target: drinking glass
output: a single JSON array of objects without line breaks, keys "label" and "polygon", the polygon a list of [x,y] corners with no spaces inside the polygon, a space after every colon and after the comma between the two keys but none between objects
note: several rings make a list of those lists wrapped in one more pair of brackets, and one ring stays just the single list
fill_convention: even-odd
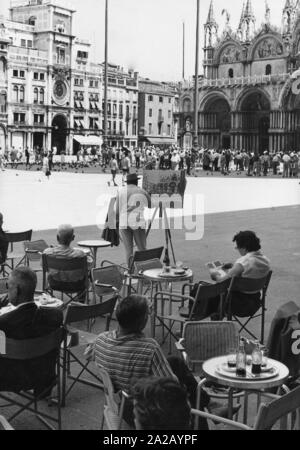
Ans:
[{"label": "drinking glass", "polygon": [[265,346],[261,346],[260,349],[262,353],[262,367],[267,367],[268,363],[268,361],[269,349]]},{"label": "drinking glass", "polygon": [[227,352],[227,363],[229,368],[235,368],[236,366],[236,357],[237,349],[233,347],[231,348],[229,348]]}]

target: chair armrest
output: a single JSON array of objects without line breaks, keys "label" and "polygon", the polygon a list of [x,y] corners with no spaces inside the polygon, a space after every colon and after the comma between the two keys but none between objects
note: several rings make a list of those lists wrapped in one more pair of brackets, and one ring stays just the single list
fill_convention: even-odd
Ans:
[{"label": "chair armrest", "polygon": [[113,286],[109,284],[100,283],[100,282],[96,280],[94,284],[96,285],[94,286],[109,288],[113,288]]},{"label": "chair armrest", "polygon": [[122,270],[126,269],[124,270],[129,270],[128,266],[124,263],[120,264],[117,264],[109,260],[103,260],[101,264],[101,267],[104,267],[106,265],[111,266],[111,265],[121,268]]},{"label": "chair armrest", "polygon": [[209,419],[215,422],[221,423],[225,425],[228,425],[234,428],[242,430],[253,430],[252,428],[244,424],[228,419],[223,418],[219,416],[209,413],[195,409],[192,409],[191,412],[193,416]]},{"label": "chair armrest", "polygon": [[196,283],[192,283],[191,281],[189,282],[184,284],[182,287],[181,291],[182,295],[185,295],[186,288],[189,287],[190,290],[194,287]]},{"label": "chair armrest", "polygon": [[182,337],[180,340],[175,342],[176,349],[181,352],[184,352],[185,350],[184,345],[183,347],[183,343],[184,339]]},{"label": "chair armrest", "polygon": [[186,295],[179,294],[174,292],[171,293],[166,291],[158,291],[154,296],[154,302],[156,302],[158,297],[161,296],[165,299],[165,297],[167,297],[173,301],[173,298],[177,299],[174,301],[184,301],[189,300],[193,302],[194,302],[194,298],[190,296]]},{"label": "chair armrest", "polygon": [[25,253],[32,254],[38,254],[43,255],[41,254],[43,253],[38,250],[25,249]]}]

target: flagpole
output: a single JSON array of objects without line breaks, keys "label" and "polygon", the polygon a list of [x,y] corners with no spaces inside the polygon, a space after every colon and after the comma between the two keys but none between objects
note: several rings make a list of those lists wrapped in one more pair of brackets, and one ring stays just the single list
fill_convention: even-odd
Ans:
[{"label": "flagpole", "polygon": [[185,22],[183,22],[183,68],[182,79],[185,80]]},{"label": "flagpole", "polygon": [[104,74],[104,122],[103,139],[103,143],[105,147],[107,146],[108,138],[108,133],[107,135],[108,129],[107,113],[108,93],[108,0],[105,0],[105,53]]},{"label": "flagpole", "polygon": [[196,147],[198,146],[198,102],[199,80],[199,27],[200,5],[200,0],[197,0],[197,5],[196,28],[196,46],[195,69],[195,79],[194,86],[195,84],[194,97],[194,139],[193,146]]}]

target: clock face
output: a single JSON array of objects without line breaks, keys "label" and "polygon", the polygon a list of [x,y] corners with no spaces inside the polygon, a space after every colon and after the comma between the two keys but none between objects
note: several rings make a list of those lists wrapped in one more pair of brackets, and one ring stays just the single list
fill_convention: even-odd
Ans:
[{"label": "clock face", "polygon": [[67,93],[67,88],[64,82],[60,80],[57,80],[54,85],[54,96],[59,100],[63,100]]}]

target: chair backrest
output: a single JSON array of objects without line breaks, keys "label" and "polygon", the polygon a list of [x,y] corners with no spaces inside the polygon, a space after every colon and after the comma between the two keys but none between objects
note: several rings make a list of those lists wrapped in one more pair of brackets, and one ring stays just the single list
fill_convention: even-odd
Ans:
[{"label": "chair backrest", "polygon": [[214,284],[207,285],[203,285],[202,286],[200,282],[198,288],[196,295],[194,304],[190,312],[189,320],[200,320],[208,317],[209,313],[209,303],[211,299],[221,296],[220,302],[222,302],[227,293],[231,281],[232,280],[228,279],[221,282]]},{"label": "chair backrest", "polygon": [[5,235],[7,239],[8,242],[12,244],[15,243],[27,241],[31,241],[32,234],[32,230],[30,230],[23,232],[11,233],[9,232],[5,233]]},{"label": "chair backrest", "polygon": [[7,294],[8,290],[7,286],[8,278],[0,278],[0,295]]},{"label": "chair backrest", "polygon": [[102,380],[104,387],[105,402],[106,404],[115,415],[118,416],[120,407],[121,399],[121,392],[115,392],[111,379],[107,371],[101,366],[97,364],[97,368],[100,376]]},{"label": "chair backrest", "polygon": [[239,277],[233,277],[229,288],[229,294],[234,291],[241,292],[245,292],[250,293],[255,292],[262,291],[264,296],[265,296],[270,280],[272,275],[272,271],[270,271],[266,276],[259,279],[255,279]]},{"label": "chair backrest", "polygon": [[[259,410],[254,426],[254,429],[259,430],[270,430],[278,420],[283,418],[288,415],[295,412],[296,416],[295,428],[299,430],[300,428],[300,386],[290,392],[275,400],[271,402],[267,405],[265,404],[261,404]],[[283,426],[286,430],[287,423],[287,419],[281,423],[286,425]]]},{"label": "chair backrest", "polygon": [[189,360],[190,364],[200,364],[207,359],[222,355],[224,355],[229,348],[236,347],[238,343],[238,331],[237,326],[234,322],[228,321],[189,321],[184,324],[183,333],[183,344]]},{"label": "chair backrest", "polygon": [[1,343],[1,348],[6,350],[2,353],[1,352],[0,358],[7,358],[15,360],[23,360],[21,361],[29,360],[40,357],[46,355],[52,351],[56,349],[59,354],[61,344],[65,337],[66,332],[64,327],[61,327],[46,336],[31,339],[17,340],[11,339],[1,335],[1,339],[5,339],[5,341]]},{"label": "chair backrest", "polygon": [[135,262],[134,267],[135,265],[135,272],[139,273],[144,272],[144,271],[158,268],[162,268],[163,266],[162,262],[157,258],[145,261],[143,261]]},{"label": "chair backrest", "polygon": [[156,259],[161,259],[162,254],[164,249],[164,247],[158,247],[160,248],[155,248],[142,251],[136,251],[133,256],[130,260],[129,268],[129,272],[132,273],[134,272],[135,264],[137,262],[146,261]]},{"label": "chair backrest", "polygon": [[124,280],[125,276],[120,267],[115,265],[111,265],[103,267],[99,268],[92,269],[92,279],[96,295],[101,296],[108,294],[112,292],[112,288],[97,286],[95,283],[96,281],[102,284],[106,284],[111,286],[120,291],[123,285]]},{"label": "chair backrest", "polygon": [[69,323],[79,322],[87,320],[98,317],[107,315],[112,316],[117,300],[117,296],[116,296],[102,303],[91,305],[87,305],[75,303],[72,303],[68,305],[66,313],[64,320],[64,325],[71,324]]},{"label": "chair backrest", "polygon": [[35,241],[25,241],[24,243],[24,247],[26,255],[28,261],[35,262],[33,261],[38,261],[41,259],[41,255],[45,249],[49,248],[49,245],[43,240],[37,240]]},{"label": "chair backrest", "polygon": [[[74,258],[65,258],[55,255],[49,255],[42,253],[43,279],[43,289],[47,289],[46,275],[50,270],[69,273],[73,271],[83,276],[78,276],[78,280],[71,282],[55,282],[50,280],[50,277],[48,277],[48,282],[54,290],[60,290],[64,291],[69,289],[71,285],[77,286],[78,291],[78,283],[80,283],[80,289],[88,286],[88,268],[87,257],[86,255]],[[68,288],[64,287],[68,284]]]}]

